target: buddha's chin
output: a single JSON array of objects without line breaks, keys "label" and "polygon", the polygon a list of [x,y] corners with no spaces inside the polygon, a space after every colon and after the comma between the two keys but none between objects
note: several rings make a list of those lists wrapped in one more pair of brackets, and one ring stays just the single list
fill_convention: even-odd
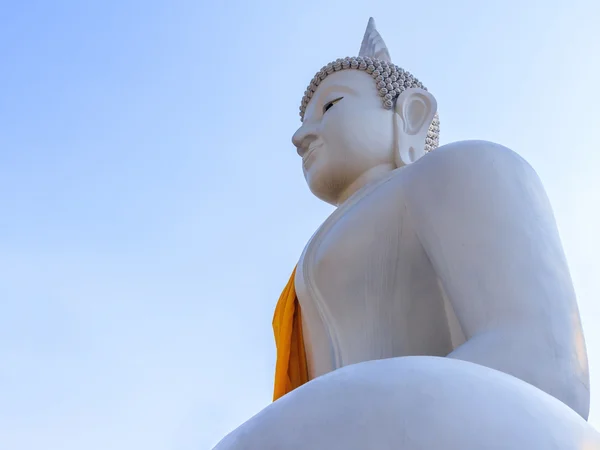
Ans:
[{"label": "buddha's chin", "polygon": [[329,171],[324,167],[317,168],[316,165],[309,170],[304,172],[305,178],[311,192],[318,198],[332,205],[336,205],[340,194],[343,190],[342,183],[338,183],[334,174]]}]

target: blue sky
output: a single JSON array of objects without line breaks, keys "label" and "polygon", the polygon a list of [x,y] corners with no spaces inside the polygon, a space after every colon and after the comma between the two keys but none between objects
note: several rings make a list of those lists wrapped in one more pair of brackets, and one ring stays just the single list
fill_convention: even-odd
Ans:
[{"label": "blue sky", "polygon": [[419,6],[405,2],[277,1],[42,1],[2,2],[0,18],[0,349],[0,447],[14,450],[129,449],[133,448],[186,450],[210,448],[224,435],[270,402],[274,361],[271,321],[274,304],[307,240],[332,209],[309,195],[290,137],[299,125],[298,108],[304,88],[317,70],[332,59],[356,54],[369,16],[374,16],[395,62],[420,78],[439,101],[442,143],[474,138],[496,141],[514,149],[532,163],[543,180],[553,204],[579,298],[592,372],[592,423],[600,426],[600,353],[598,252],[600,248],[596,174],[600,163],[597,141],[600,67],[597,61],[600,5],[596,0],[479,2],[431,0]]}]

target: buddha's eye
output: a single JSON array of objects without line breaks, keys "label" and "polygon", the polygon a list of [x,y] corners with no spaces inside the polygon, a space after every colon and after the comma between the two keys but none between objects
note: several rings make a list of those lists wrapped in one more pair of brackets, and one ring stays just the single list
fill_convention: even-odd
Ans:
[{"label": "buddha's eye", "polygon": [[339,98],[332,101],[331,101],[324,105],[323,110],[323,114],[325,114],[332,106],[344,98],[342,97]]}]

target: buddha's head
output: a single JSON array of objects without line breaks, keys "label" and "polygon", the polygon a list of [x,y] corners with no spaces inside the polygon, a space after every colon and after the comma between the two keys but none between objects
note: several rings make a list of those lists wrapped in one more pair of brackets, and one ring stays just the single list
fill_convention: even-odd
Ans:
[{"label": "buddha's head", "polygon": [[291,138],[302,160],[304,174],[310,189],[318,198],[335,205],[340,204],[340,196],[352,185],[369,173],[390,170],[410,164],[439,145],[439,125],[436,100],[417,79],[407,72],[391,63],[389,53],[375,27],[374,20],[370,19],[358,57],[338,59],[322,68],[315,76],[306,90],[300,108],[301,126]]}]

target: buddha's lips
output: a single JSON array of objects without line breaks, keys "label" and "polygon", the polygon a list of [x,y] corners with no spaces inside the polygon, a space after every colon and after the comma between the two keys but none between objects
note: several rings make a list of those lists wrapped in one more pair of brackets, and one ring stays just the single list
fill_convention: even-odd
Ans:
[{"label": "buddha's lips", "polygon": [[303,163],[306,167],[306,164],[309,160],[310,156],[314,153],[314,151],[323,146],[323,143],[320,143],[316,145],[311,145],[308,150],[303,156],[302,159],[303,159]]}]

